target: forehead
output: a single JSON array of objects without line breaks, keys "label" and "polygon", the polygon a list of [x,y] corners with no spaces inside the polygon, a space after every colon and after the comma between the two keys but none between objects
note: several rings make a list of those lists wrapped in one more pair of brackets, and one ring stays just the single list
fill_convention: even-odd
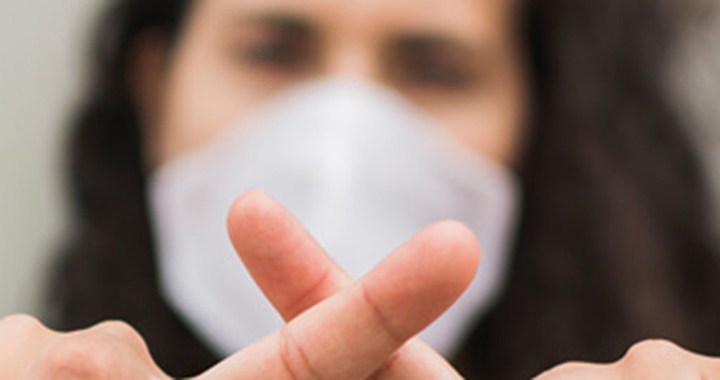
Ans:
[{"label": "forehead", "polygon": [[205,0],[199,2],[196,12],[205,16],[216,18],[226,18],[249,16],[257,14],[280,13],[303,17],[333,32],[339,31],[361,33],[365,36],[386,34],[401,30],[435,31],[452,34],[469,39],[477,39],[498,37],[510,30],[515,11],[515,0]]}]

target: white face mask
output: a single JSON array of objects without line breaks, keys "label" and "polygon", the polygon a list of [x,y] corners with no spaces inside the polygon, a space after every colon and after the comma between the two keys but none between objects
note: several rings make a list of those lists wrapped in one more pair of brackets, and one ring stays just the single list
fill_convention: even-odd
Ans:
[{"label": "white face mask", "polygon": [[248,189],[261,189],[280,201],[304,224],[339,265],[356,278],[362,275],[425,226],[448,217],[464,222],[478,235],[482,251],[480,271],[468,290],[452,308],[422,333],[420,337],[444,355],[451,355],[477,319],[485,313],[500,290],[506,268],[518,197],[516,180],[508,170],[461,147],[395,93],[369,84],[336,79],[303,85],[287,92],[257,113],[254,117],[207,145],[159,168],[150,182],[152,217],[158,240],[160,280],[165,301],[220,355],[230,354],[281,327],[283,323],[236,256],[226,232],[226,216],[234,200]]}]

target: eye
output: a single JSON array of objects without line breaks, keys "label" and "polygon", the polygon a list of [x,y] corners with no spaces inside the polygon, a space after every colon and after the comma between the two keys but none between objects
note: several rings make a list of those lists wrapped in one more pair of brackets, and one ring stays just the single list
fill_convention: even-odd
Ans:
[{"label": "eye", "polygon": [[399,46],[392,52],[390,65],[394,79],[405,86],[420,87],[425,89],[461,91],[471,89],[477,84],[478,80],[473,59],[450,48],[428,44],[410,44]]},{"label": "eye", "polygon": [[248,62],[253,64],[277,67],[288,67],[297,66],[302,63],[305,55],[303,49],[299,49],[293,41],[266,41],[268,42],[254,44],[246,48],[242,53],[243,58]]},{"label": "eye", "polygon": [[250,38],[237,49],[237,55],[241,63],[256,68],[276,71],[289,72],[299,72],[307,70],[311,68],[314,57],[314,47],[312,42],[306,36],[283,32],[270,32],[260,33]]},{"label": "eye", "polygon": [[460,89],[468,86],[472,81],[472,76],[468,74],[464,68],[451,62],[447,62],[438,57],[423,57],[408,62],[405,70],[406,80],[416,84],[432,86],[440,86]]}]

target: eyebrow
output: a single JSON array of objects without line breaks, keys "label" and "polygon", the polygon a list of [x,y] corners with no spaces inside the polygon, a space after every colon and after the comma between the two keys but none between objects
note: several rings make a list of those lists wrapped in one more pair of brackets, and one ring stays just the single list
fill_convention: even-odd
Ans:
[{"label": "eyebrow", "polygon": [[234,16],[233,18],[233,22],[240,25],[252,25],[271,26],[286,33],[309,34],[314,33],[314,28],[307,19],[297,15],[289,13],[277,12],[265,12],[246,15]]},{"label": "eyebrow", "polygon": [[[389,37],[389,45],[402,48],[429,49],[449,49],[473,59],[483,57],[489,53],[487,47],[477,47],[473,45],[439,31],[429,30],[420,30],[395,34]],[[237,25],[248,25],[269,26],[284,33],[299,35],[310,35],[317,34],[317,27],[306,17],[293,13],[279,10],[275,11],[267,11],[244,14],[236,14],[232,16],[232,22]]]},{"label": "eyebrow", "polygon": [[392,45],[405,48],[434,48],[451,49],[472,58],[480,56],[481,49],[477,48],[452,37],[445,36],[439,33],[427,32],[421,32],[417,33],[410,33],[402,34],[393,38]]}]

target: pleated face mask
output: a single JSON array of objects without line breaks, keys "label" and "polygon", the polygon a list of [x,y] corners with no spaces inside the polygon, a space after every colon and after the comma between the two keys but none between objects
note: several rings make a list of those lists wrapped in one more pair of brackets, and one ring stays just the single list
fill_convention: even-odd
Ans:
[{"label": "pleated face mask", "polygon": [[234,200],[249,189],[261,189],[279,201],[303,223],[332,258],[350,274],[358,278],[429,223],[451,218],[467,224],[478,236],[481,248],[480,270],[463,297],[419,336],[444,355],[452,355],[474,323],[486,313],[501,289],[507,265],[519,194],[515,176],[502,166],[463,147],[397,93],[371,84],[339,79],[328,79],[292,88],[215,140],[160,167],[149,181],[151,216],[156,235],[161,291],[167,303],[219,356],[232,353],[282,326],[282,320],[253,281],[232,248],[226,229],[226,216]]}]

